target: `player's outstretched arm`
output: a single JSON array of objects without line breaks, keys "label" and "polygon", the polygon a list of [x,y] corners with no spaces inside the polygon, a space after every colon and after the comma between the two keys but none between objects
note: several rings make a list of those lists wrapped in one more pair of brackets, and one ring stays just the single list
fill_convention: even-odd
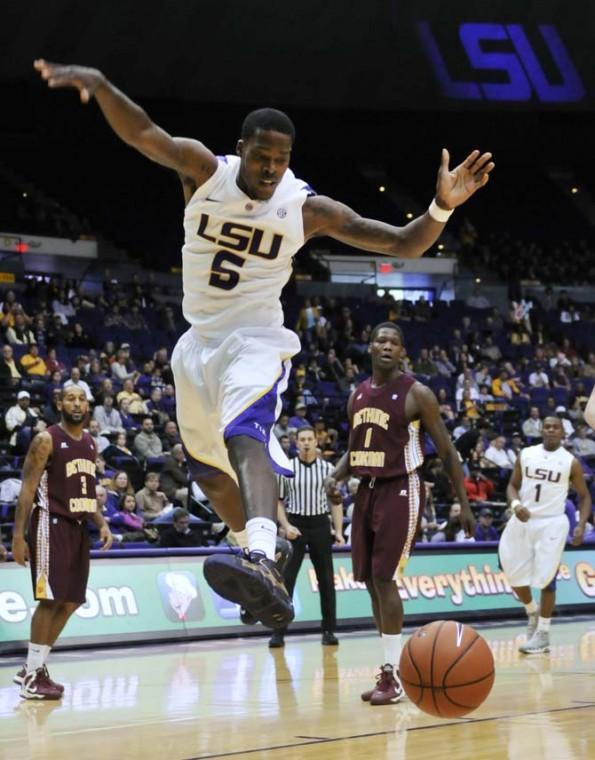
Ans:
[{"label": "player's outstretched arm", "polygon": [[[468,538],[473,535],[474,525],[474,518],[469,505],[467,493],[464,484],[464,475],[458,455],[440,413],[439,405],[435,395],[429,388],[419,383],[415,383],[408,395],[406,402],[406,412],[408,419],[420,419],[423,426],[434,442],[437,452],[452,483],[458,500],[461,506],[461,524]],[[413,403],[409,400],[411,395]]]},{"label": "player's outstretched arm", "polygon": [[582,467],[578,459],[574,458],[571,468],[570,481],[579,498],[579,520],[575,528],[573,536],[572,544],[576,546],[580,545],[583,540],[587,522],[592,510],[592,502],[589,490],[586,484]]},{"label": "player's outstretched arm", "polygon": [[183,177],[191,178],[196,186],[203,184],[216,170],[217,161],[212,152],[197,140],[185,138],[173,137],[153,122],[143,109],[114,86],[99,70],[81,66],[52,63],[38,58],[34,63],[34,67],[51,88],[72,88],[79,91],[81,102],[86,104],[94,97],[106,120],[120,139],[152,160],[176,171]]},{"label": "player's outstretched arm", "polygon": [[43,432],[36,435],[32,440],[23,465],[22,480],[22,487],[17,502],[13,532],[12,547],[13,558],[18,564],[25,565],[28,558],[28,551],[25,539],[25,533],[36,492],[41,477],[52,451],[52,439],[49,433]]},{"label": "player's outstretched arm", "polygon": [[449,166],[450,156],[444,148],[437,179],[434,216],[428,211],[402,228],[382,222],[362,217],[346,205],[324,196],[313,196],[306,201],[303,212],[306,237],[328,236],[360,249],[402,258],[418,258],[434,244],[441,234],[446,222],[437,220],[436,216],[448,216],[448,212],[459,206],[471,197],[476,191],[485,186],[495,165],[491,160],[493,154],[475,150],[459,165],[451,170]]}]

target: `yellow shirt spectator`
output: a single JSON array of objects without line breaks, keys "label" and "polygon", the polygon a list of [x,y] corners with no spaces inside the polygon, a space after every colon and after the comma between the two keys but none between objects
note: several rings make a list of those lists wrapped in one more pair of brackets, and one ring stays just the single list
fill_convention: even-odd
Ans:
[{"label": "yellow shirt spectator", "polygon": [[31,344],[29,347],[29,352],[21,357],[20,363],[25,372],[29,375],[43,376],[49,374],[44,360],[39,355],[39,347],[35,344]]}]

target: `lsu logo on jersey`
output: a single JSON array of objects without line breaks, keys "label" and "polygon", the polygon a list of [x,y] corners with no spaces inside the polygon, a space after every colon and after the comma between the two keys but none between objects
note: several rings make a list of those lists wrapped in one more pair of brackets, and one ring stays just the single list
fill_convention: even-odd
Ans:
[{"label": "lsu logo on jersey", "polygon": [[[212,219],[208,214],[202,213],[196,235],[206,241],[222,247],[214,256],[209,281],[210,285],[226,290],[231,290],[239,283],[240,275],[237,270],[228,268],[224,264],[231,264],[240,268],[245,264],[245,258],[236,253],[244,253],[268,260],[273,260],[277,258],[283,241],[283,235],[248,225],[228,221],[220,222]],[[269,237],[265,238],[268,233]]]},{"label": "lsu logo on jersey", "polygon": [[529,466],[525,466],[524,471],[525,477],[536,480],[545,481],[556,483],[560,482],[562,473],[558,472],[554,472],[545,468],[535,468],[532,470]]}]

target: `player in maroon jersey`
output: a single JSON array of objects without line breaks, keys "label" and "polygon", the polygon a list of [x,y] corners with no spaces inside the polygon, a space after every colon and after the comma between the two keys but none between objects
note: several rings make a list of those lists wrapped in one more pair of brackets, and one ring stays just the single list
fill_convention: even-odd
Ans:
[{"label": "player in maroon jersey", "polygon": [[[37,435],[32,441],[23,466],[23,482],[16,509],[12,546],[13,559],[24,567],[30,558],[34,595],[39,603],[32,617],[31,633],[26,666],[16,674],[14,681],[21,685],[21,696],[27,699],[47,700],[61,698],[64,688],[50,679],[45,663],[50,651],[71,615],[85,600],[89,568],[89,544],[86,524],[88,517],[97,525],[104,551],[112,545],[111,533],[101,513],[97,511],[95,488],[96,447],[93,438],[82,429],[88,410],[88,402],[84,391],[75,385],[64,389],[59,402],[62,418],[60,423]],[[28,539],[24,538],[28,524]]]},{"label": "player in maroon jersey", "polygon": [[442,419],[436,397],[431,390],[400,370],[400,360],[403,349],[403,334],[398,325],[388,322],[374,327],[369,348],[372,361],[372,377],[361,383],[350,396],[347,407],[350,424],[349,446],[327,483],[329,493],[333,493],[337,482],[352,474],[362,477],[356,497],[351,536],[353,566],[355,579],[366,583],[371,599],[375,622],[383,640],[384,662],[375,688],[362,694],[362,699],[376,705],[395,703],[402,698],[403,692],[397,670],[401,652],[401,633],[403,621],[403,605],[395,579],[396,572],[404,569],[415,539],[424,505],[424,484],[418,472],[424,460],[421,436],[422,428],[429,434],[452,482],[461,507],[461,524],[467,534],[472,535],[473,517],[469,506],[458,455]]}]

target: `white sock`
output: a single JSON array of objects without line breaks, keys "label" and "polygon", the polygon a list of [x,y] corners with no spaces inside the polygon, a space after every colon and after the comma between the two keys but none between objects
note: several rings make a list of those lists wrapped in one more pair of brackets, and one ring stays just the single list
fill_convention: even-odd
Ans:
[{"label": "white sock", "polygon": [[392,665],[395,669],[399,668],[400,659],[402,647],[402,634],[387,634],[383,633],[381,634],[384,653],[384,663]]},{"label": "white sock", "polygon": [[26,669],[28,673],[34,671],[43,666],[44,662],[44,654],[45,646],[43,645],[37,644],[30,642],[28,646]]},{"label": "white sock", "polygon": [[262,517],[256,517],[247,521],[246,526],[246,530],[248,538],[248,547],[250,552],[255,551],[259,551],[264,553],[268,559],[274,560],[275,556],[275,549],[277,534],[277,525],[273,520]]},{"label": "white sock", "polygon": [[242,549],[248,549],[248,534],[246,528],[241,531],[230,531],[237,542],[238,546]]},{"label": "white sock", "polygon": [[537,611],[537,605],[535,601],[531,600],[530,604],[525,604],[524,606],[528,616],[536,613]]},{"label": "white sock", "polygon": [[47,645],[41,645],[43,660],[43,665],[45,665],[47,661],[49,654],[51,650],[51,646]]},{"label": "white sock", "polygon": [[545,632],[549,632],[550,628],[551,618],[545,618],[540,616],[538,619],[538,623],[537,630]]}]

